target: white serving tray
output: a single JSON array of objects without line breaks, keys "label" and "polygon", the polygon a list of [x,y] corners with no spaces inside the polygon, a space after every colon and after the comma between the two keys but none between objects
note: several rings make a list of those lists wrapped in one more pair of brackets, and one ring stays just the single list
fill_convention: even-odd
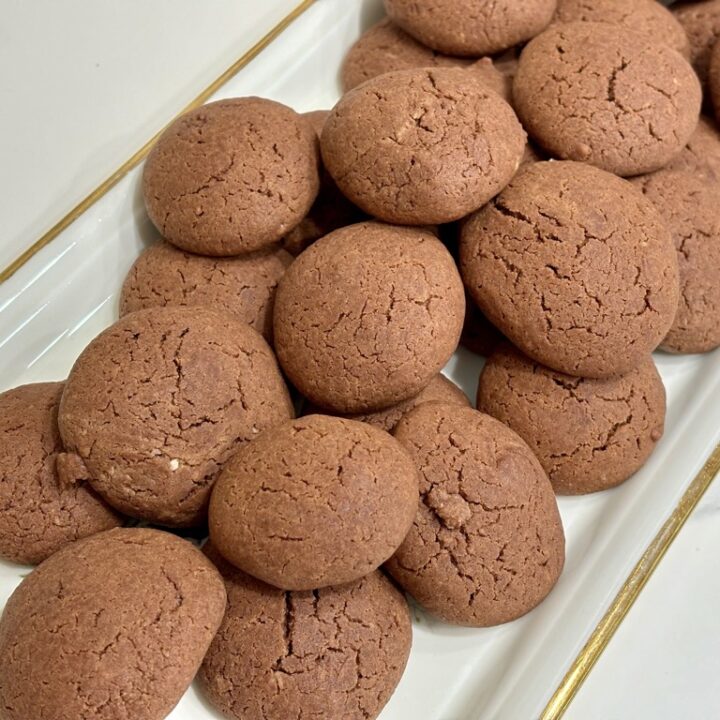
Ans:
[{"label": "white serving tray", "polygon": [[[405,677],[381,717],[387,720],[532,720],[540,717],[558,685],[632,571],[720,440],[720,353],[685,357],[658,354],[656,359],[668,391],[667,432],[647,466],[622,487],[593,496],[559,499],[567,537],[567,559],[564,574],[546,602],[523,618],[495,629],[473,630],[448,626],[416,612],[413,651]],[[126,272],[141,250],[157,237],[145,216],[140,193],[140,168],[136,168],[0,286],[0,391],[25,382],[63,379],[80,351],[96,334],[116,319],[118,292]],[[318,0],[263,51],[223,85],[213,98],[255,94],[277,99],[301,111],[328,108],[339,98],[338,72],[344,54],[362,30],[381,15],[381,0]],[[460,349],[445,370],[474,399],[481,360]],[[169,717],[173,720],[199,720],[218,717],[192,688]],[[0,604],[4,602],[29,569],[0,562]]]}]

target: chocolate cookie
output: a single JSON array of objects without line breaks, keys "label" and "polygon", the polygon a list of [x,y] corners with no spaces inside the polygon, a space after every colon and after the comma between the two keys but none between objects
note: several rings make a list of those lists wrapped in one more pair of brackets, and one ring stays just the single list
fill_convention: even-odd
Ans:
[{"label": "chocolate cookie", "polygon": [[482,205],[505,186],[518,167],[524,150],[525,134],[510,106],[485,85],[478,73],[457,68],[436,68],[397,71],[374,78],[344,96],[335,107],[327,121],[321,139],[323,162],[343,193],[366,212],[388,222],[416,225],[444,223],[459,219]]},{"label": "chocolate cookie", "polygon": [[557,493],[574,495],[599,491],[621,484],[643,466],[663,434],[665,414],[665,389],[652,359],[648,358],[627,374],[604,379],[582,379],[555,372],[529,359],[509,344],[504,344],[488,360],[480,377],[477,401],[478,409],[496,418],[517,432],[528,444],[545,469]]},{"label": "chocolate cookie", "polygon": [[716,117],[720,122],[720,38],[715,45],[710,64],[709,75],[709,88],[715,110]]},{"label": "chocolate cookie", "polygon": [[269,586],[232,567],[212,548],[207,548],[206,553],[217,564],[225,579],[228,597],[228,609],[198,675],[200,689],[212,706],[226,717],[238,720],[287,720],[292,717],[319,720],[374,720],[389,699],[403,674],[411,647],[412,631],[407,604],[403,597],[380,572],[375,572],[351,584],[307,592],[285,592]]},{"label": "chocolate cookie", "polygon": [[481,627],[508,622],[528,612],[551,591],[564,565],[564,534],[552,487],[538,461],[517,434],[494,419],[475,410],[454,405],[427,403],[415,409],[398,423],[394,436],[408,448],[421,472],[421,501],[415,523],[399,550],[386,565],[392,576],[428,610],[448,622]]},{"label": "chocolate cookie", "polygon": [[685,30],[689,40],[691,62],[703,86],[707,83],[711,55],[713,46],[720,35],[720,0],[702,0],[695,2],[677,3],[673,9],[673,13]]},{"label": "chocolate cookie", "polygon": [[[339,228],[364,220],[367,216],[344,196],[328,172],[323,167],[320,176],[320,189],[316,200],[305,218],[282,239],[281,246],[293,256],[297,256],[311,244],[321,237]],[[331,112],[322,110],[306,113],[302,116],[309,121],[319,140],[326,120]]]},{"label": "chocolate cookie", "polygon": [[59,429],[68,454],[58,456],[59,475],[70,483],[76,478],[88,479],[95,490],[113,506],[134,517],[169,526],[190,526],[204,522],[210,489],[223,463],[236,449],[262,431],[294,416],[291,402],[271,349],[255,330],[230,316],[202,307],[169,307],[145,309],[126,316],[96,337],[77,359],[66,384],[59,411]]},{"label": "chocolate cookie", "polygon": [[0,538],[0,557],[23,564],[38,564],[65,545],[81,538],[122,525],[123,518],[106,505],[90,488],[83,484],[64,484],[59,481],[55,466],[57,455],[63,450],[57,426],[57,410],[64,383],[42,383],[21,386],[0,394]]},{"label": "chocolate cookie", "polygon": [[422,43],[437,50],[453,55],[477,56],[496,53],[528,40],[543,30],[550,22],[556,7],[556,0],[526,0],[522,2],[509,0],[385,0],[385,9],[392,20]]},{"label": "chocolate cookie", "polygon": [[292,260],[291,254],[275,247],[229,258],[218,258],[195,255],[182,251],[167,243],[159,243],[149,248],[136,260],[124,282],[120,298],[120,315],[151,307],[162,306],[191,306],[204,305],[231,314],[253,327],[269,341],[272,337],[272,311],[277,284]]},{"label": "chocolate cookie", "polygon": [[672,170],[682,170],[720,182],[720,132],[714,121],[705,116],[701,116],[698,126],[685,147],[678,156],[669,163],[665,169]]},{"label": "chocolate cookie", "polygon": [[514,106],[530,136],[551,154],[564,159],[579,160],[623,176],[645,173],[661,168],[680,152],[697,125],[701,102],[701,91],[697,78],[686,60],[670,47],[629,29],[605,23],[575,22],[554,26],[529,43],[523,51],[513,86]]},{"label": "chocolate cookie", "polygon": [[680,291],[679,307],[672,326],[661,344],[662,348],[671,352],[688,353],[706,352],[720,346],[720,203],[720,183],[686,171],[663,170],[638,178],[633,181],[656,206],[673,236],[679,265]]},{"label": "chocolate cookie", "polygon": [[450,66],[465,67],[474,61],[470,59],[455,57],[439,53],[417,41],[388,18],[385,18],[362,34],[352,47],[345,58],[341,71],[341,83],[346,92],[368,80],[391,71],[442,66]]},{"label": "chocolate cookie", "polygon": [[589,165],[570,162],[541,162],[526,166],[503,192],[464,224],[460,249],[460,263],[465,283],[472,297],[493,324],[530,357],[560,372],[587,377],[604,377],[625,372],[639,365],[667,334],[676,313],[679,293],[677,261],[670,236],[657,209],[630,183]]},{"label": "chocolate cookie", "polygon": [[[425,402],[440,402],[470,406],[470,402],[464,392],[454,383],[439,373],[430,382],[418,395],[385,409],[369,413],[344,416],[349,419],[368,423],[388,432],[392,431],[402,417],[416,407]],[[309,406],[304,413],[306,415],[324,411],[314,406]]]},{"label": "chocolate cookie", "polygon": [[130,720],[161,720],[169,714],[191,682],[223,618],[226,596],[222,580],[212,564],[191,543],[161,531],[142,529],[116,529],[64,547],[23,580],[6,605],[0,625],[0,716],[4,720]]},{"label": "chocolate cookie", "polygon": [[356,413],[385,408],[417,395],[443,367],[457,347],[464,316],[464,290],[453,258],[438,239],[425,230],[372,223],[362,223],[338,230],[315,243],[294,262],[279,284],[274,313],[275,342],[278,358],[291,381],[312,403],[342,413]]},{"label": "chocolate cookie", "polygon": [[558,0],[558,4],[555,21],[564,23],[577,21],[590,22],[601,22],[619,25],[643,33],[655,42],[662,42],[676,50],[686,57],[690,55],[689,40],[683,27],[670,11],[656,0]]},{"label": "chocolate cookie", "polygon": [[217,101],[186,113],[164,131],[146,160],[143,178],[143,193],[148,214],[162,235],[171,243],[183,249],[205,255],[224,256],[250,252],[278,241],[304,218],[316,197],[319,187],[317,142],[306,121],[288,107],[270,100],[250,97]]},{"label": "chocolate cookie", "polygon": [[418,481],[416,469],[405,451],[391,436],[365,423],[313,414],[274,428],[237,452],[225,466],[212,495],[209,516],[211,542],[234,565],[269,584],[288,590],[307,590],[356,580],[380,566],[399,547],[415,517],[418,500]]}]

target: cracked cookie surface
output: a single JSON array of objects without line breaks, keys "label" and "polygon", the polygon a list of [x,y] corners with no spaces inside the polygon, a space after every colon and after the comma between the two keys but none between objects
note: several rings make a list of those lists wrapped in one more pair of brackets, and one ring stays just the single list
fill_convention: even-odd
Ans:
[{"label": "cracked cookie surface", "polygon": [[87,479],[95,490],[113,506],[134,517],[169,526],[190,526],[204,523],[210,490],[223,463],[237,448],[267,428],[294,417],[288,392],[270,347],[254,329],[230,316],[202,307],[167,307],[137,311],[122,318],[92,341],[73,366],[62,397],[58,420],[66,452],[58,458],[60,477]]},{"label": "cracked cookie surface", "polygon": [[680,290],[679,306],[672,326],[660,346],[669,352],[690,353],[707,352],[720,345],[720,203],[720,182],[685,171],[664,170],[636,178],[632,181],[655,206],[663,218],[674,240],[679,268]]},{"label": "cracked cookie surface", "polygon": [[530,136],[551,154],[563,159],[583,161],[622,176],[641,174],[660,169],[682,150],[697,125],[701,102],[700,84],[689,63],[670,47],[626,28],[605,23],[575,22],[554,26],[530,42],[523,51],[513,86],[514,106]]},{"label": "cracked cookie surface", "polygon": [[210,544],[204,550],[220,570],[225,580],[228,597],[228,608],[221,626],[206,656],[198,676],[200,688],[213,707],[229,718],[240,720],[371,720],[378,716],[400,680],[410,652],[412,633],[409,611],[405,599],[379,571],[351,584],[305,592],[285,592],[262,583],[228,564]]},{"label": "cracked cookie surface", "polygon": [[498,421],[473,409],[428,402],[407,415],[395,428],[395,437],[408,449],[420,471],[420,503],[415,523],[398,551],[385,566],[390,573],[424,608],[446,621],[464,625],[482,627],[508,622],[528,612],[551,591],[564,565],[564,534],[552,487],[539,462],[518,435]]},{"label": "cracked cookie surface", "polygon": [[385,0],[385,9],[392,20],[422,43],[437,50],[453,55],[477,56],[497,53],[534,37],[550,23],[557,4],[555,0],[448,0]]},{"label": "cracked cookie surface", "polygon": [[720,0],[699,0],[701,1],[676,3],[672,11],[675,16],[685,30],[689,40],[691,62],[703,86],[707,83],[712,47],[720,36]]},{"label": "cracked cookie surface", "polygon": [[590,22],[601,22],[620,25],[635,31],[644,33],[655,41],[665,43],[686,57],[690,56],[690,47],[688,37],[683,27],[670,11],[656,0],[559,0],[554,22],[564,23],[577,21]]},{"label": "cracked cookie surface", "polygon": [[38,383],[18,387],[0,394],[0,556],[14,562],[29,564],[38,564],[68,543],[123,524],[124,518],[114,511],[84,483],[63,484],[56,473],[56,458],[63,448],[57,425],[57,411],[64,383]]},{"label": "cracked cookie surface", "polygon": [[162,531],[142,529],[116,529],[79,541],[60,550],[25,579],[9,599],[0,622],[0,716],[5,720],[161,720],[169,714],[190,684],[222,620],[227,596],[221,578],[211,563],[188,542]]},{"label": "cracked cookie surface", "polygon": [[613,487],[623,482],[643,466],[663,434],[665,414],[665,389],[651,357],[625,375],[604,379],[577,378],[553,371],[531,360],[509,344],[505,344],[490,356],[480,376],[477,400],[478,409],[498,419],[519,434],[528,444],[545,469],[556,492],[560,494],[585,494]]},{"label": "cracked cookie surface", "polygon": [[501,194],[464,224],[460,247],[460,264],[467,289],[491,322],[528,356],[554,369],[576,376],[604,377],[628,371],[644,360],[665,337],[677,312],[679,292],[678,263],[670,234],[655,206],[632,184],[607,172],[581,163],[552,161],[527,165]]},{"label": "cracked cookie surface", "polygon": [[385,225],[378,223],[361,223],[333,232],[312,245],[292,264],[278,286],[274,315],[275,345],[279,361],[292,383],[311,403],[341,413],[356,413],[385,408],[417,395],[443,367],[457,347],[463,321],[465,305],[463,285],[452,257],[438,239],[426,230]]},{"label": "cracked cookie surface", "polygon": [[346,94],[334,108],[324,127],[321,140],[323,162],[343,193],[366,212],[388,222],[415,225],[440,224],[460,219],[483,204],[504,187],[516,171],[523,155],[526,136],[511,107],[484,83],[480,74],[466,69],[444,67],[396,71],[374,78]]},{"label": "cracked cookie surface", "polygon": [[[425,402],[437,402],[452,403],[469,406],[470,402],[464,392],[454,383],[439,373],[430,382],[418,395],[388,408],[373,412],[342,416],[350,419],[367,423],[386,431],[391,432],[403,416],[419,405]],[[303,414],[322,413],[323,410],[310,405]]]},{"label": "cracked cookie surface", "polygon": [[472,63],[472,59],[462,58],[441,54],[418,42],[387,17],[363,33],[351,48],[345,58],[341,71],[342,86],[346,92],[368,80],[387,72],[415,68],[445,66],[465,67]]},{"label": "cracked cookie surface", "polygon": [[268,341],[272,341],[272,311],[277,284],[292,260],[292,256],[284,250],[273,247],[238,256],[226,258],[201,256],[185,252],[168,243],[161,242],[145,250],[134,263],[123,284],[120,299],[120,317],[138,310],[159,306],[207,306],[231,314],[260,332]]},{"label": "cracked cookie surface", "polygon": [[316,197],[319,187],[317,140],[305,120],[287,106],[266,99],[250,97],[217,101],[188,112],[164,131],[146,160],[143,177],[143,193],[148,214],[165,239],[184,250],[212,256],[235,255],[253,251],[278,241],[304,218]]},{"label": "cracked cookie surface", "polygon": [[319,415],[310,415],[274,428],[236,453],[223,469],[212,496],[209,516],[211,541],[228,560],[246,572],[274,586],[290,590],[305,590],[353,581],[378,568],[400,545],[415,517],[418,500],[418,480],[415,467],[402,446],[387,433],[361,422]]}]

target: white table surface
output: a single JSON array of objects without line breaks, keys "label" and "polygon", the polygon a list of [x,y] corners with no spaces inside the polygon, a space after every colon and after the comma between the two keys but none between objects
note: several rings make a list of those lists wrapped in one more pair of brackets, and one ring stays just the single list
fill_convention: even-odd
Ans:
[{"label": "white table surface", "polygon": [[[152,0],[61,0],[0,0],[0,185],[3,213],[0,270],[18,255],[124,161],[198,93],[295,6],[300,0]],[[567,712],[569,720],[690,720],[720,717],[720,538],[720,483],[715,484],[691,517]]]}]

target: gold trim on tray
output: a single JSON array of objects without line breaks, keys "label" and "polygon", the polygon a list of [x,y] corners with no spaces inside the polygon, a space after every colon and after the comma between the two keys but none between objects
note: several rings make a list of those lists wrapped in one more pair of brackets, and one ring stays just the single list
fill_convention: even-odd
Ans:
[{"label": "gold trim on tray", "polygon": [[[42,249],[49,244],[113,187],[145,158],[158,137],[168,125],[166,125],[147,142],[112,174],[12,262],[0,272],[0,285],[11,277]],[[174,118],[170,122],[174,121],[178,116],[204,103],[220,88],[277,38],[288,26],[308,9],[317,0],[304,0],[199,94]]]},{"label": "gold trim on tray", "polygon": [[[561,718],[668,549],[692,512],[720,470],[720,444],[694,479],[668,519],[648,547],[566,674],[542,713],[540,720],[557,720]],[[102,183],[0,273],[0,284],[9,279],[36,254],[50,243],[111,189],[146,157],[164,127]],[[202,104],[269,45],[317,0],[304,0],[187,105],[176,117]]]},{"label": "gold trim on tray", "polygon": [[540,720],[559,720],[563,715],[658,565],[691,514],[720,471],[720,445],[718,445],[694,479],[665,523],[647,548],[577,657],[542,713]]}]

